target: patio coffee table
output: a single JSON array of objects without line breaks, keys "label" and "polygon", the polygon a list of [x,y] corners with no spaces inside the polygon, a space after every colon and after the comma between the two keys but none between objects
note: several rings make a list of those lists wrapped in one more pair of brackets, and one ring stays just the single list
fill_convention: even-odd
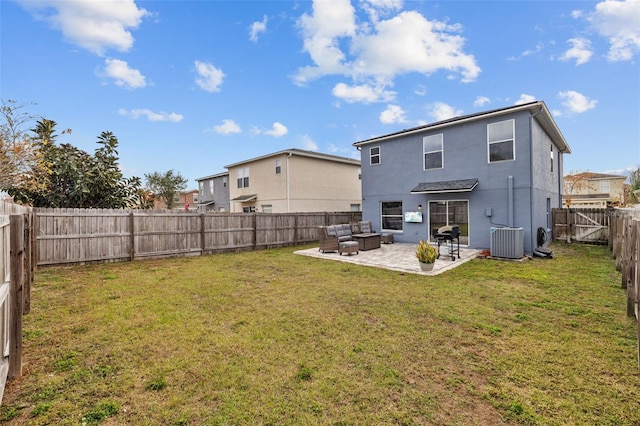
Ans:
[{"label": "patio coffee table", "polygon": [[374,249],[380,248],[381,245],[380,234],[374,233],[363,233],[359,234],[353,234],[352,237],[353,240],[358,242],[360,250],[364,251]]}]

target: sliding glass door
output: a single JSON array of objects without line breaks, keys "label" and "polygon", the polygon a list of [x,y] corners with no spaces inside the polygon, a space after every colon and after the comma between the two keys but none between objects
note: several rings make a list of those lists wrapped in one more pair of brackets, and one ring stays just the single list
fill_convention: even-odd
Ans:
[{"label": "sliding glass door", "polygon": [[429,201],[429,234],[431,238],[431,229],[435,229],[449,225],[458,225],[460,232],[460,244],[469,245],[469,202],[466,200],[452,200],[450,201]]}]

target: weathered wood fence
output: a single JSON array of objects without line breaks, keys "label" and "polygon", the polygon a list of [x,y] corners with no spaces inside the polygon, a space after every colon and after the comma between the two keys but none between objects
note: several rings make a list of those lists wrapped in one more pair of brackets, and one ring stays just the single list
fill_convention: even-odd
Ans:
[{"label": "weathered wood fence", "polygon": [[34,276],[35,264],[33,256],[34,241],[33,236],[32,213],[30,208],[0,202],[0,347],[1,351],[0,364],[0,401],[1,403],[7,379],[22,376],[22,318],[30,309],[30,291]]},{"label": "weathered wood fence", "polygon": [[552,220],[553,226],[552,235],[554,241],[577,242],[593,244],[601,244],[605,245],[609,243],[610,216],[613,210],[605,209],[575,209],[557,208],[552,210]]},{"label": "weathered wood fence", "polygon": [[611,226],[611,237],[610,246],[612,250],[612,256],[616,261],[616,269],[621,272],[621,287],[627,291],[627,315],[631,317],[635,317],[638,327],[638,367],[640,371],[640,319],[639,315],[640,293],[640,209],[617,209],[612,213]]},{"label": "weathered wood fence", "polygon": [[37,236],[37,266],[120,261],[153,258],[202,255],[228,251],[250,250],[279,247],[317,241],[317,230],[319,226],[340,223],[352,223],[361,220],[361,212],[331,212],[274,214],[252,213],[213,213],[199,214],[180,211],[162,211],[90,209],[38,209],[33,210],[35,215],[35,232]]}]

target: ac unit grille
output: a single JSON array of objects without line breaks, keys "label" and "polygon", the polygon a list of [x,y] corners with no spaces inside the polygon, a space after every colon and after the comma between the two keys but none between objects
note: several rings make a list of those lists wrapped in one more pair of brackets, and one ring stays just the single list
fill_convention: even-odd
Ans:
[{"label": "ac unit grille", "polygon": [[524,232],[523,228],[497,228],[491,227],[491,244],[490,251],[492,257],[497,257],[515,259],[519,259],[523,257],[524,251]]}]

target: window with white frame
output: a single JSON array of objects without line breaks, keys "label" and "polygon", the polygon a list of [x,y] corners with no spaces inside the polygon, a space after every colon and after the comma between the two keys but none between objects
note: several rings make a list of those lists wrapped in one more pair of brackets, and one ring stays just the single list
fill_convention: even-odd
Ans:
[{"label": "window with white frame", "polygon": [[209,181],[209,191],[210,195],[213,195],[214,193],[214,181],[213,179]]},{"label": "window with white frame", "polygon": [[227,187],[227,177],[223,177],[223,187]]},{"label": "window with white frame", "polygon": [[377,147],[371,147],[370,150],[370,165],[375,165],[380,164],[381,160],[380,155],[380,148],[379,146]]},{"label": "window with white frame", "polygon": [[423,154],[424,162],[423,164],[424,170],[437,169],[443,168],[443,134],[425,136],[423,139]]},{"label": "window with white frame", "polygon": [[245,167],[243,168],[238,169],[237,176],[237,188],[245,188],[249,187],[249,167]]},{"label": "window with white frame", "polygon": [[515,148],[514,127],[515,121],[512,119],[494,123],[487,124],[488,148],[488,159],[489,163],[504,161],[510,161],[515,160]]},{"label": "window with white frame", "polygon": [[194,191],[193,196],[193,203],[198,203],[198,193],[195,193]]},{"label": "window with white frame", "polygon": [[358,212],[361,211],[360,208],[360,204],[350,204],[350,211],[354,212]]},{"label": "window with white frame", "polygon": [[272,205],[270,204],[266,205],[266,204],[261,206],[262,210],[262,213],[272,213],[273,211]]},{"label": "window with white frame", "polygon": [[280,174],[281,172],[281,161],[282,160],[279,159],[275,160],[275,172],[276,174]]},{"label": "window with white frame", "polygon": [[204,183],[205,182],[201,181],[199,183],[199,191],[202,193],[204,189]]},{"label": "window with white frame", "polygon": [[603,193],[607,193],[607,195],[610,191],[610,181],[608,180],[601,180],[600,183],[600,192]]},{"label": "window with white frame", "polygon": [[401,201],[392,201],[390,202],[381,202],[381,229],[384,231],[403,231],[403,205]]}]

